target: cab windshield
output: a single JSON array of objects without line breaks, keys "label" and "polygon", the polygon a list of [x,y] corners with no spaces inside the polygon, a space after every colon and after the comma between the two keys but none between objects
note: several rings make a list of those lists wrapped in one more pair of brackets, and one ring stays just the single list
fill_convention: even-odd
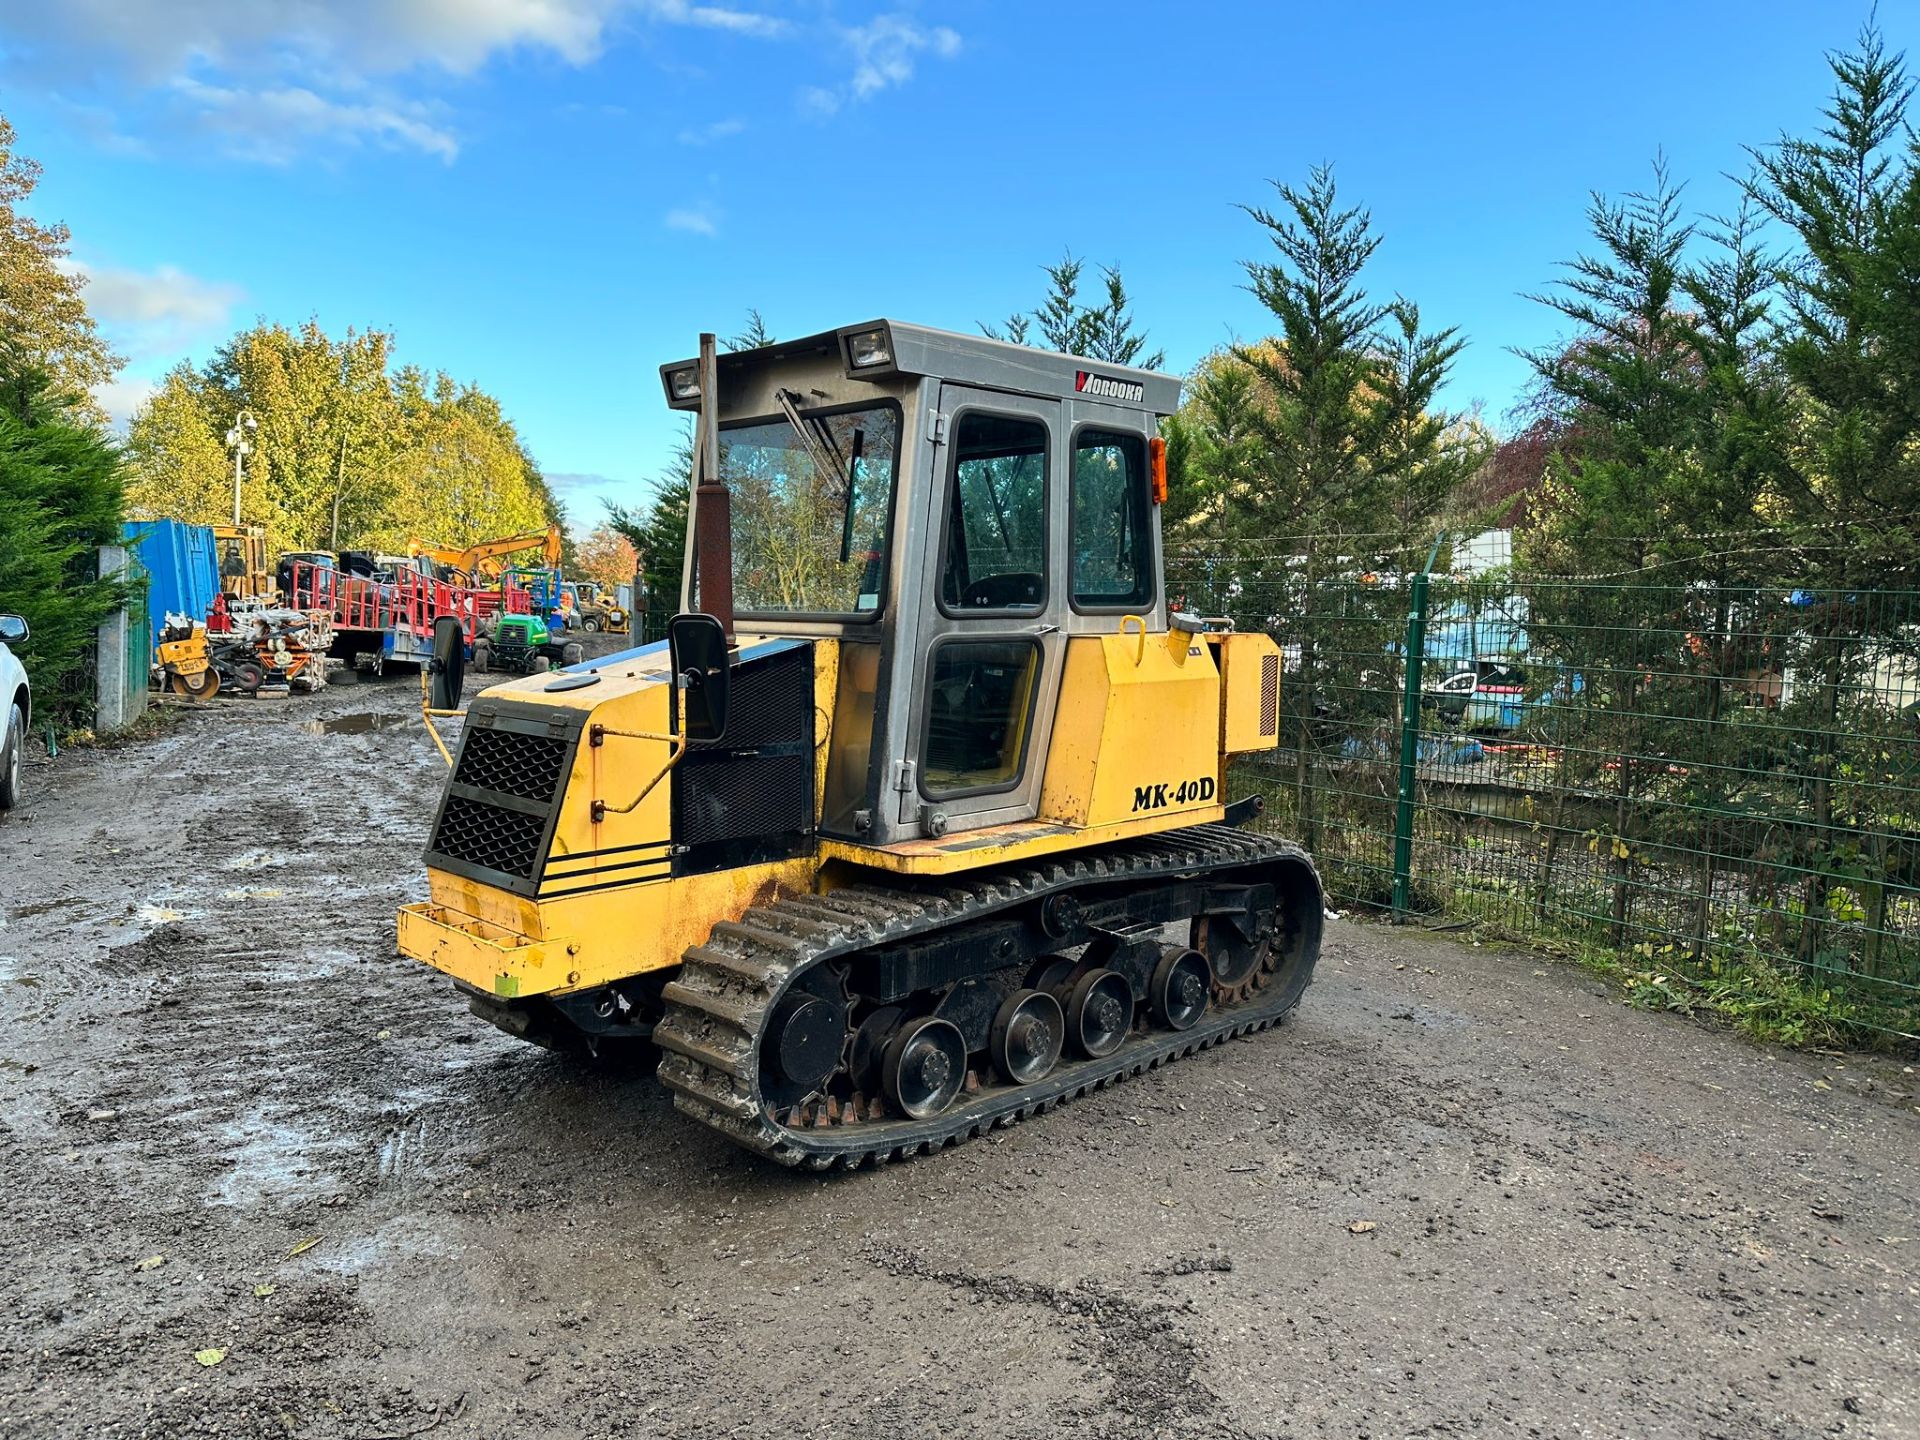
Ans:
[{"label": "cab windshield", "polygon": [[721,428],[721,472],[730,491],[735,610],[744,615],[848,617],[878,612],[883,599],[886,549],[897,459],[900,411],[891,403],[864,407],[797,411],[793,420],[784,416]]}]

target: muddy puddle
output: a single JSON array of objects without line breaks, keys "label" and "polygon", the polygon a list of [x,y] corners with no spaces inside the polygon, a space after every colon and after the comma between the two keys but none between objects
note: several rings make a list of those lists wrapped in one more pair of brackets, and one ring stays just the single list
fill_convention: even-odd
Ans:
[{"label": "muddy puddle", "polygon": [[362,734],[408,727],[418,723],[417,717],[406,714],[359,712],[325,719],[304,722],[301,728],[307,733],[331,735],[338,734]]}]

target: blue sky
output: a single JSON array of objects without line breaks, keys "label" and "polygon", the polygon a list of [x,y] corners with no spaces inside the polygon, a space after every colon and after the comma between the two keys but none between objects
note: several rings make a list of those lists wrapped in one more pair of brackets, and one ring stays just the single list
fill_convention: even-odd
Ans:
[{"label": "blue sky", "polygon": [[[1266,325],[1238,267],[1265,243],[1236,203],[1266,203],[1270,179],[1297,180],[1323,159],[1385,237],[1366,282],[1416,299],[1430,325],[1458,325],[1470,340],[1445,399],[1500,421],[1526,376],[1510,349],[1550,342],[1554,318],[1528,300],[1583,243],[1587,192],[1643,185],[1661,148],[1699,211],[1724,210],[1746,146],[1811,122],[1828,87],[1822,51],[1850,43],[1867,9],[1807,3],[1326,5],[718,0],[416,0],[7,0],[0,4],[0,105],[47,172],[33,211],[70,224],[95,311],[134,361],[107,401],[123,413],[174,360],[196,358],[253,318],[394,328],[402,358],[476,381],[500,396],[581,523],[598,520],[600,496],[637,500],[678,430],[659,400],[656,365],[690,353],[701,328],[732,332],[756,306],[776,334],[800,334],[882,314],[962,330],[1032,304],[1062,249],[1122,268],[1143,324],[1175,370]],[[1897,49],[1920,34],[1915,0],[1882,0],[1878,19]]]}]

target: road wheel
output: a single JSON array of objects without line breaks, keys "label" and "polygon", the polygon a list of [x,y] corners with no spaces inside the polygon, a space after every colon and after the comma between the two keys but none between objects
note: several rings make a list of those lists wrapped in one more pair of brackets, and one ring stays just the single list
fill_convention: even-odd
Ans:
[{"label": "road wheel", "polygon": [[256,694],[264,682],[265,672],[262,666],[254,661],[240,661],[233,666],[232,678],[237,687],[244,693],[250,695]]},{"label": "road wheel", "polygon": [[4,740],[4,744],[0,744],[0,810],[11,810],[18,805],[22,791],[22,752],[25,740],[25,720],[20,706],[16,703],[10,706]]},{"label": "road wheel", "polygon": [[564,645],[562,653],[562,664],[571,665],[580,663],[584,657],[584,650],[581,644],[575,642]]},{"label": "road wheel", "polygon": [[528,672],[535,674],[546,673],[550,668],[550,660],[545,656],[534,656],[529,663]]},{"label": "road wheel", "polygon": [[492,656],[490,646],[484,640],[476,642],[473,648],[472,668],[479,673],[486,673],[490,670]]},{"label": "road wheel", "polygon": [[592,633],[598,631],[600,627],[597,619],[593,617],[589,616],[582,621],[582,629],[587,632]]},{"label": "road wheel", "polygon": [[169,686],[173,693],[197,701],[212,698],[219,690],[219,678],[217,673],[210,665],[207,669],[192,675],[173,673],[169,675]]}]

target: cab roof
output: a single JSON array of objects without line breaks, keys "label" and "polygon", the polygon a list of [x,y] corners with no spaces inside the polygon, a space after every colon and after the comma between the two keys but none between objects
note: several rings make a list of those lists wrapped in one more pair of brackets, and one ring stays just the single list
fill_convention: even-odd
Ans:
[{"label": "cab roof", "polygon": [[[1165,417],[1177,408],[1181,382],[1176,376],[882,318],[748,350],[721,353],[716,360],[721,377],[798,360],[837,359],[850,377],[881,379],[903,375],[931,377],[973,386],[1049,398],[1079,398]],[[698,366],[691,358],[661,366],[661,378],[670,408],[696,410],[697,396],[675,399],[672,375]],[[869,341],[876,335],[882,336],[886,361],[855,364],[853,340]]]}]

